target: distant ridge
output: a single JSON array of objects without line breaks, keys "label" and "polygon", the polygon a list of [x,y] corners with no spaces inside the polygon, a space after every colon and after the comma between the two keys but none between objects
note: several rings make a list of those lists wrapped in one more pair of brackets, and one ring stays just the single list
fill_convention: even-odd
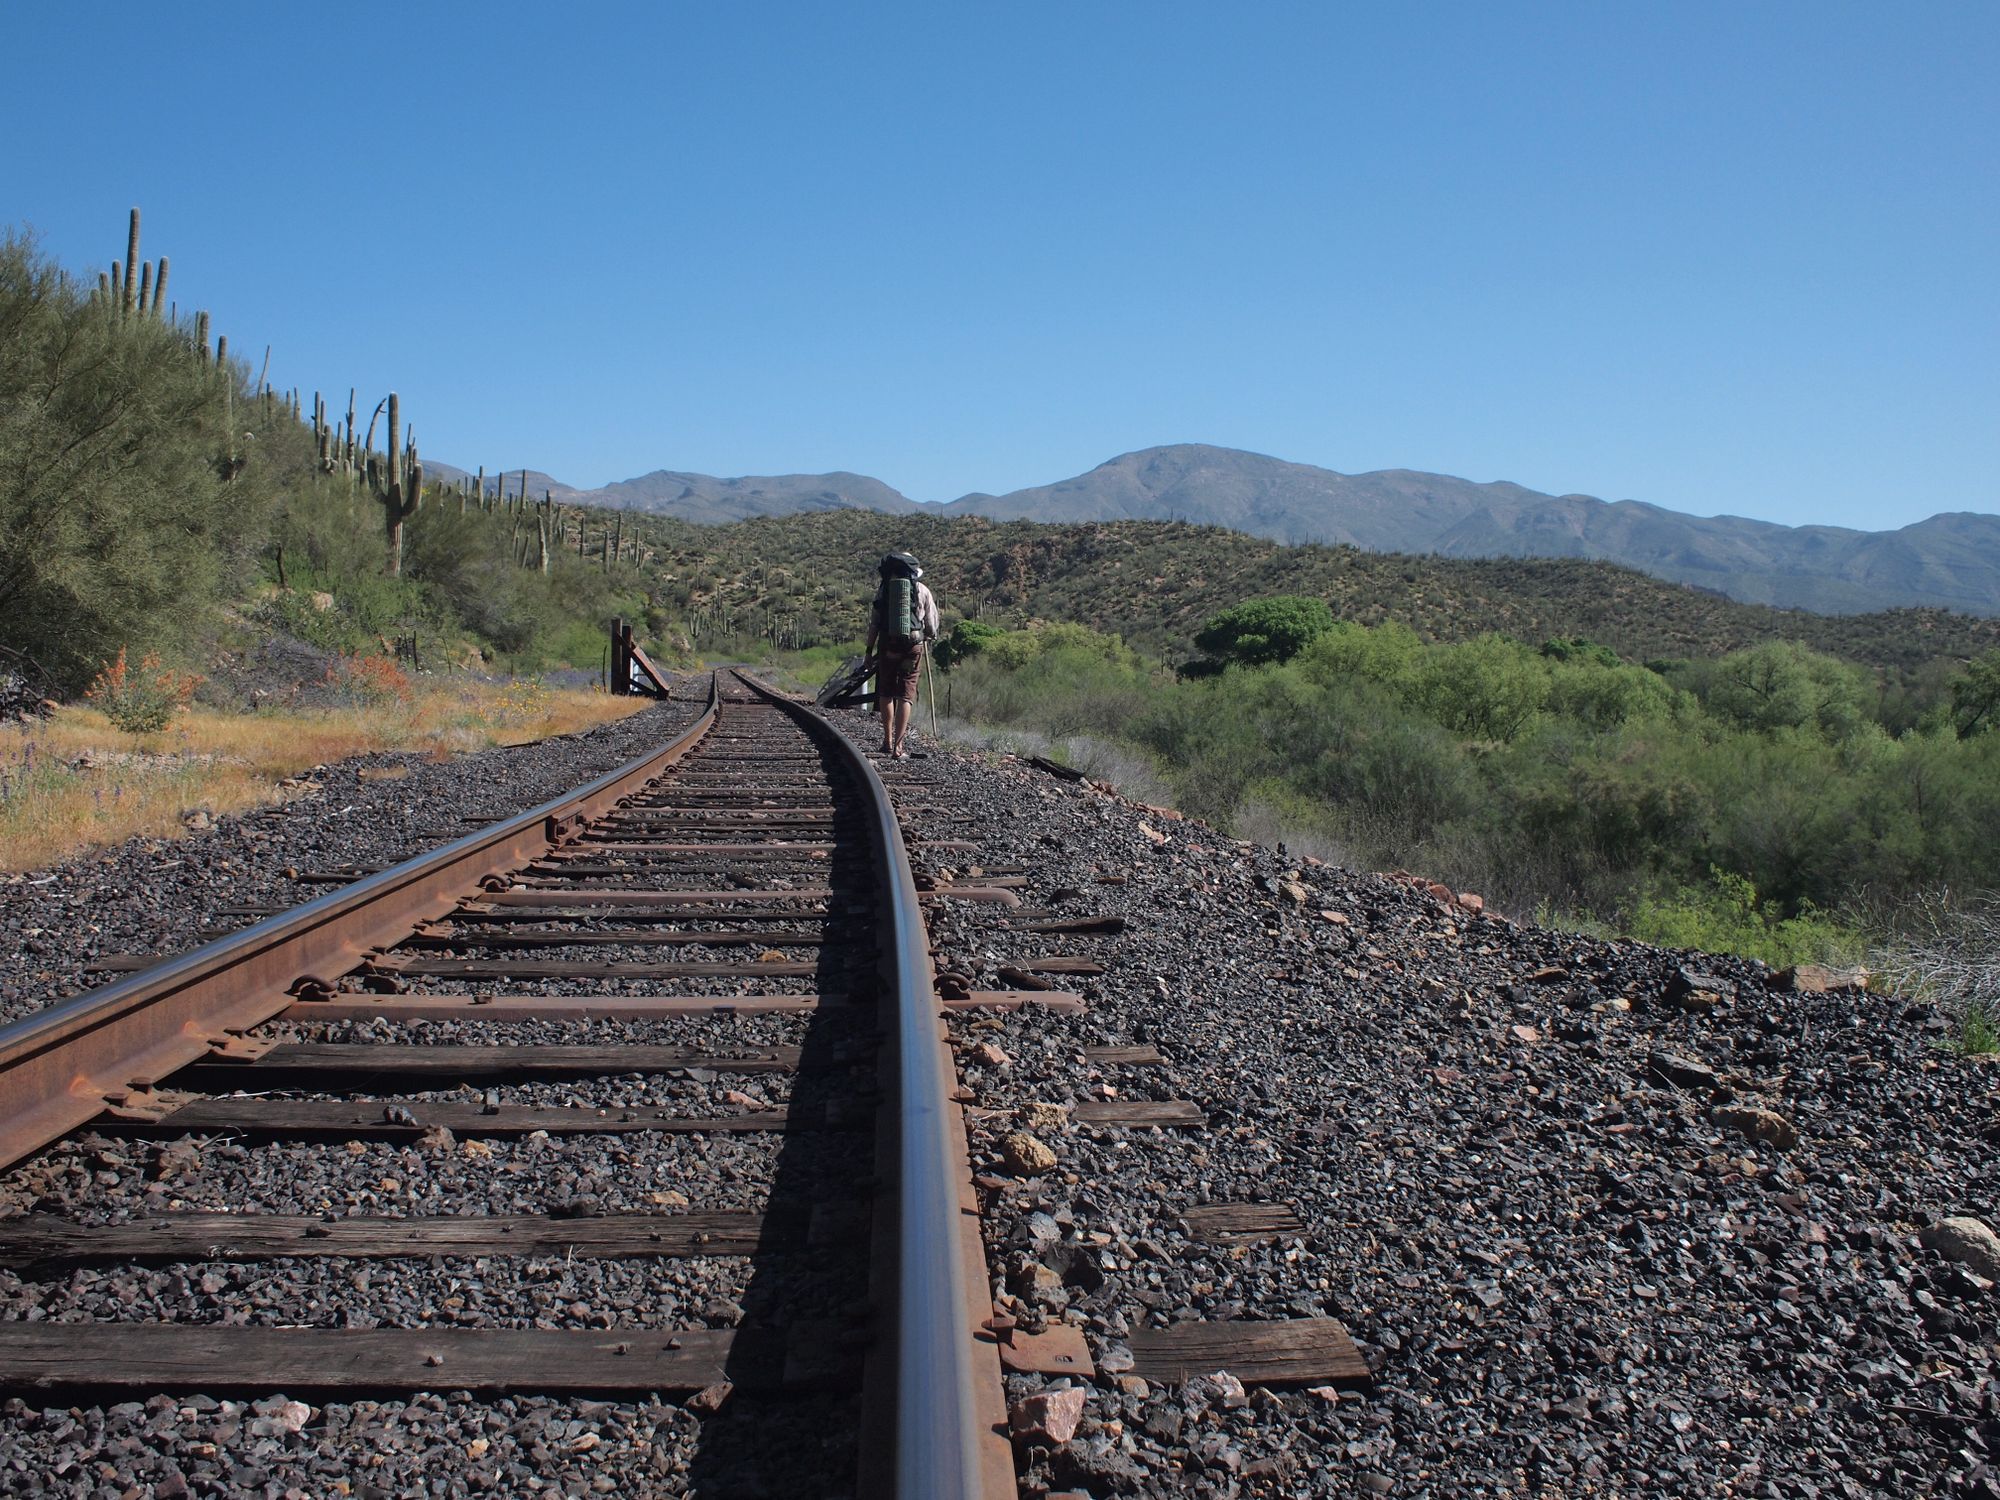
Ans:
[{"label": "distant ridge", "polygon": [[999,496],[970,495],[945,508],[950,512],[1051,521],[1176,518],[1234,529],[1288,543],[1345,543],[1372,550],[1460,557],[1540,557],[1608,560],[1745,601],[1838,614],[1931,604],[1979,614],[2000,614],[2000,516],[1960,512],[1939,515],[1889,533],[1832,527],[1791,527],[1737,517],[1699,518],[1634,501],[1607,502],[1587,495],[1550,496],[1507,482],[1485,483],[1405,469],[1351,475],[1237,450],[1190,444],[1148,449],[1120,456],[1077,478]]},{"label": "distant ridge", "polygon": [[1063,522],[1120,519],[1186,520],[1285,542],[1348,544],[1367,550],[1463,557],[1535,557],[1601,559],[1750,602],[1839,614],[1926,605],[2000,616],[2000,515],[1948,512],[1888,533],[1819,526],[1791,527],[1737,517],[1700,518],[1631,500],[1612,502],[1581,494],[1552,496],[1515,484],[1396,469],[1350,475],[1247,451],[1182,443],[1124,454],[1074,478],[1000,495],[970,494],[943,506],[919,505],[878,479],[846,472],[727,479],[666,469],[592,490],[577,490],[530,471],[530,494],[549,488],[560,501],[635,509],[709,525],[813,511],[844,510]]},{"label": "distant ridge", "polygon": [[725,478],[661,469],[637,478],[612,484],[582,496],[585,502],[675,516],[702,524],[721,524],[754,517],[833,509],[867,509],[900,515],[921,508],[882,481],[851,473]]}]

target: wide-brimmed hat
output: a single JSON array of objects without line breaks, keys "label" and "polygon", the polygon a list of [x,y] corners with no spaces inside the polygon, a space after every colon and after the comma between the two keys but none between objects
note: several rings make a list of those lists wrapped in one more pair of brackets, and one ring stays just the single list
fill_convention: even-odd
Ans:
[{"label": "wide-brimmed hat", "polygon": [[882,570],[886,572],[892,565],[901,567],[913,578],[922,578],[923,570],[914,556],[906,552],[898,551],[887,554],[882,561]]}]

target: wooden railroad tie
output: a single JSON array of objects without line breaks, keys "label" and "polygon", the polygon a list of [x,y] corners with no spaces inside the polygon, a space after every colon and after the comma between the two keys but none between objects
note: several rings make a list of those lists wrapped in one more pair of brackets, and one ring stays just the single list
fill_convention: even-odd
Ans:
[{"label": "wooden railroad tie", "polygon": [[650,1045],[401,1045],[366,1043],[281,1043],[248,1061],[205,1061],[176,1072],[173,1081],[205,1088],[266,1088],[282,1080],[318,1090],[357,1081],[388,1082],[418,1088],[448,1087],[456,1083],[541,1080],[667,1073],[689,1069],[733,1073],[794,1072],[801,1054],[795,1046],[771,1047],[738,1054],[716,1054],[692,1048]]},{"label": "wooden railroad tie", "polygon": [[747,1211],[692,1212],[673,1214],[623,1214],[583,1217],[444,1215],[322,1217],[195,1212],[160,1214],[112,1225],[81,1225],[45,1214],[0,1221],[0,1264],[41,1275],[85,1265],[323,1258],[355,1259],[575,1255],[601,1259],[751,1255],[762,1250],[805,1245],[810,1231],[800,1216],[774,1224],[766,1215]]},{"label": "wooden railroad tie", "polygon": [[563,1394],[696,1391],[725,1382],[747,1389],[848,1389],[859,1376],[863,1338],[838,1330],[740,1331],[736,1330],[338,1329],[98,1322],[71,1324],[0,1324],[0,1387],[15,1390],[269,1392],[337,1398],[361,1391],[453,1390]]},{"label": "wooden railroad tie", "polygon": [[1163,1384],[1178,1385],[1205,1374],[1226,1370],[1245,1385],[1328,1385],[1362,1388],[1372,1380],[1370,1368],[1341,1323],[1326,1317],[1274,1321],[1185,1322],[1164,1328],[1135,1328],[1127,1340],[1135,1361],[1132,1373]]},{"label": "wooden railroad tie", "polygon": [[1226,1203],[1190,1206],[1181,1213],[1183,1226],[1190,1237],[1207,1244],[1230,1247],[1305,1236],[1305,1226],[1287,1204]]},{"label": "wooden railroad tie", "polygon": [[799,1119],[783,1107],[720,1117],[681,1116],[641,1106],[594,1111],[570,1108],[423,1102],[414,1103],[222,1098],[197,1098],[152,1118],[123,1118],[108,1113],[91,1121],[88,1128],[107,1135],[151,1138],[225,1133],[269,1139],[334,1140],[371,1139],[413,1141],[439,1125],[464,1138],[515,1138],[542,1132],[554,1136],[642,1133],[705,1134],[785,1132]]}]

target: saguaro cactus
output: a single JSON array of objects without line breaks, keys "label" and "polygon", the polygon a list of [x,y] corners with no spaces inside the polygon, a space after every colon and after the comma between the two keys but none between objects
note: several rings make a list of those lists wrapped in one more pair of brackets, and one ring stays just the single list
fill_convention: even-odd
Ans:
[{"label": "saguaro cactus", "polygon": [[369,461],[371,487],[384,512],[386,538],[388,547],[387,572],[390,577],[400,577],[404,524],[417,512],[422,492],[422,469],[418,460],[413,433],[406,440],[400,424],[400,404],[398,395],[392,391],[386,399],[388,425],[385,443],[386,462],[379,467]]},{"label": "saguaro cactus", "polygon": [[130,211],[127,254],[124,264],[124,274],[121,292],[124,312],[129,315],[135,311],[140,240],[140,209],[135,206]]},{"label": "saguaro cactus", "polygon": [[153,317],[157,320],[161,317],[161,309],[165,304],[169,265],[169,258],[163,255],[157,260],[157,269],[153,281],[151,309]]}]

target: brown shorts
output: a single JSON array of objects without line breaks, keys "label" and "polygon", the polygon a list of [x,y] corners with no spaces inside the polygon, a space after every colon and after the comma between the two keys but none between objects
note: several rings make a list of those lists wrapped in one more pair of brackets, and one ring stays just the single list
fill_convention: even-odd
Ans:
[{"label": "brown shorts", "polygon": [[923,651],[919,648],[906,654],[883,652],[877,656],[876,675],[878,699],[914,703],[918,693],[918,685]]}]

